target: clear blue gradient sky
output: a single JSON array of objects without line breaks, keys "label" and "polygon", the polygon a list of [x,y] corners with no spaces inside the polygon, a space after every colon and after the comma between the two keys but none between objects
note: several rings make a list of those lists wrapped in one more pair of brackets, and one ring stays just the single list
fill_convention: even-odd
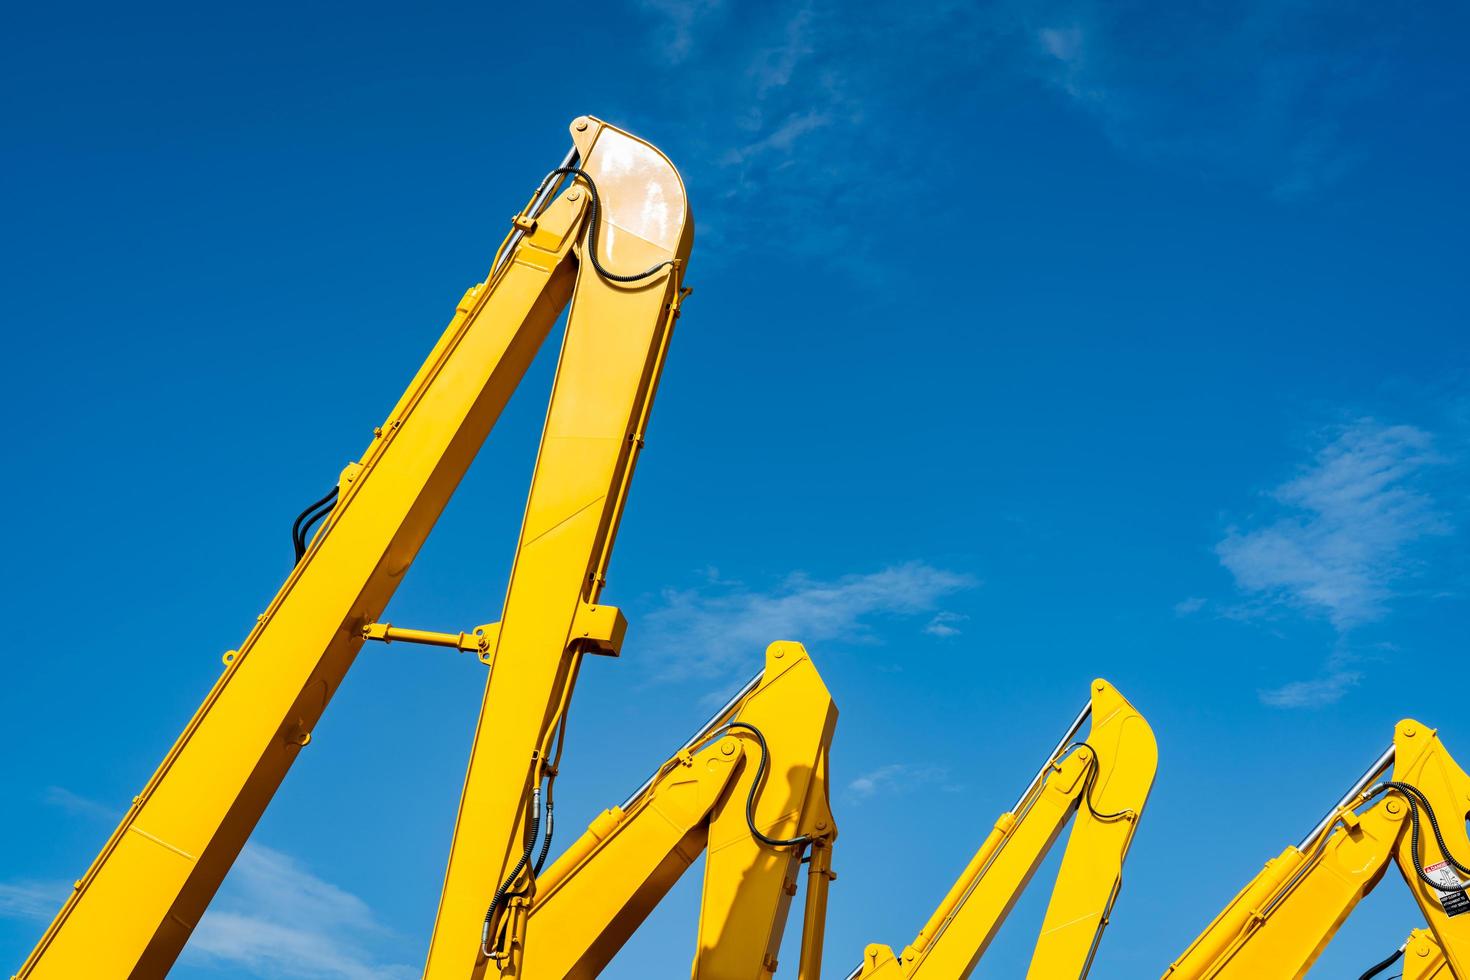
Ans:
[{"label": "clear blue gradient sky", "polygon": [[[482,276],[511,212],[566,149],[568,120],[592,112],[649,137],[683,168],[698,224],[692,283],[606,593],[632,620],[625,657],[583,671],[559,793],[564,842],[640,780],[781,637],[807,642],[843,711],[832,763],[841,836],[828,932],[828,969],[840,977],[870,941],[906,943],[1101,674],[1115,682],[1154,723],[1162,764],[1094,976],[1155,977],[1266,858],[1297,839],[1386,742],[1395,719],[1417,715],[1470,761],[1466,655],[1467,350],[1465,6],[1317,2],[858,4],[654,0],[584,6],[11,5],[1,30],[6,472],[0,962],[17,966],[290,567],[289,521],[365,446],[470,284]],[[397,647],[364,651],[179,966],[185,979],[413,977],[425,950],[483,678],[465,659]],[[552,363],[542,357],[391,606],[393,621],[454,629],[497,617]],[[1398,944],[1418,915],[1392,874],[1341,933],[1315,975],[1352,976]],[[608,972],[614,979],[686,975],[699,889],[691,874]],[[982,968],[982,977],[1019,976],[1044,902],[1026,900]]]}]

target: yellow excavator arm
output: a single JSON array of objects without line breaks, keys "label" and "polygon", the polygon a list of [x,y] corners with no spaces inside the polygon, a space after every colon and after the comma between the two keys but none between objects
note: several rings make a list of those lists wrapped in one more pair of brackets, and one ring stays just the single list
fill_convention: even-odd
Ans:
[{"label": "yellow excavator arm", "polygon": [[[1087,974],[1121,885],[1121,868],[1157,771],[1157,746],[1146,720],[1108,682],[1099,679],[1092,684],[1091,697],[1011,811],[1002,814],[986,840],[914,941],[896,957],[890,947],[878,944],[867,947],[864,962],[847,980],[960,980],[970,975],[1069,818],[1075,818],[1027,976],[1041,980],[1080,978]],[[1076,737],[1090,718],[1092,727],[1084,740]]]},{"label": "yellow excavator arm", "polygon": [[1443,952],[1433,933],[1424,929],[1414,929],[1402,949],[1402,980],[1455,980]]},{"label": "yellow excavator arm", "polygon": [[1394,863],[1427,920],[1431,934],[1452,975],[1470,978],[1470,900],[1465,891],[1470,872],[1458,859],[1470,856],[1465,820],[1470,780],[1444,748],[1435,731],[1413,720],[1403,720],[1396,728],[1393,743],[1300,843],[1270,861],[1163,975],[1169,980],[1190,980],[1304,976],[1354,908],[1381,880],[1390,863]]},{"label": "yellow excavator arm", "polygon": [[765,668],[620,806],[607,810],[535,882],[535,894],[512,898],[509,917],[525,916],[525,949],[514,948],[502,964],[503,976],[537,980],[596,977],[695,859],[706,853],[699,933],[692,974],[695,980],[766,980],[774,974],[787,916],[803,863],[808,864],[806,908],[799,976],[804,980],[818,979],[831,849],[837,831],[828,801],[827,758],[838,711],[806,651],[798,643],[778,642],[768,648]]},{"label": "yellow excavator arm", "polygon": [[[617,654],[625,623],[618,609],[600,603],[611,551],[682,295],[681,280],[693,232],[682,180],[655,147],[590,116],[572,123],[573,150],[518,213],[485,281],[466,292],[446,330],[362,457],[343,470],[337,488],[297,522],[297,564],[240,647],[223,655],[223,673],[18,973],[25,980],[162,976],[173,963],[366,639],[424,642],[472,652],[490,668],[426,970],[430,977],[483,976],[482,919],[501,883],[519,888],[517,867],[542,784],[554,774],[552,740],[561,727],[584,654]],[[557,318],[570,303],[566,332],[501,620],[458,634],[405,629],[378,622],[389,599]]]}]

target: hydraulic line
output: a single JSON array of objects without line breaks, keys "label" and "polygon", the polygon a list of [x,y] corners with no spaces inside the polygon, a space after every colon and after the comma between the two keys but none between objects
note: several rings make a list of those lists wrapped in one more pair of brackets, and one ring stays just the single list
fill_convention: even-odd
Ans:
[{"label": "hydraulic line", "polygon": [[1390,790],[1395,790],[1402,794],[1408,803],[1411,827],[1411,857],[1415,872],[1422,881],[1440,892],[1453,892],[1465,890],[1462,885],[1444,885],[1429,877],[1424,868],[1421,853],[1419,807],[1423,807],[1436,841],[1446,862],[1462,873],[1470,875],[1470,869],[1460,862],[1449,852],[1432,805],[1425,794],[1417,787],[1405,782],[1386,781],[1366,793],[1363,803]]},{"label": "hydraulic line", "polygon": [[675,264],[673,259],[666,260],[638,273],[623,275],[610,272],[601,263],[597,250],[597,243],[601,217],[601,204],[599,194],[595,183],[587,171],[575,166],[561,166],[548,173],[547,181],[559,176],[569,175],[579,178],[587,184],[589,195],[587,253],[592,265],[601,278],[618,283],[630,283],[642,281]]},{"label": "hydraulic line", "polygon": [[1395,952],[1372,966],[1360,975],[1359,980],[1371,980],[1387,970],[1405,954],[1405,946],[1400,946]]},{"label": "hydraulic line", "polygon": [[1090,815],[1095,819],[1106,822],[1126,817],[1135,811],[1126,808],[1112,813],[1101,813],[1095,809],[1093,801],[1093,792],[1100,767],[1097,750],[1085,741],[1077,741],[1068,749],[1086,748],[1089,752],[1088,768],[1084,781],[1083,799]]},{"label": "hydraulic line", "polygon": [[761,754],[756,773],[746,800],[746,820],[752,836],[771,847],[792,847],[810,844],[813,838],[808,834],[788,839],[780,839],[769,837],[757,828],[754,817],[754,806],[756,797],[763,783],[768,768],[769,750],[763,733],[752,724],[732,720],[714,734],[719,734],[732,729],[740,729],[750,731],[757,740]]},{"label": "hydraulic line", "polygon": [[292,533],[295,560],[298,564],[304,556],[308,546],[311,527],[327,515],[335,508],[340,492],[340,486],[333,486],[329,493],[307,507],[293,522]]},{"label": "hydraulic line", "polygon": [[494,916],[506,898],[509,891],[529,862],[539,836],[541,813],[541,788],[538,782],[532,793],[532,815],[527,825],[525,845],[522,855],[505,880],[497,890],[487,910],[481,936],[481,951],[488,959],[499,960],[505,955],[499,951],[492,951],[489,947],[490,932]]}]

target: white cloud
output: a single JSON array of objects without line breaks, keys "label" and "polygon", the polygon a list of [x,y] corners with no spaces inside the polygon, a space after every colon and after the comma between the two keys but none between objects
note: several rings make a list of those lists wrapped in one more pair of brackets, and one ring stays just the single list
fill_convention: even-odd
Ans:
[{"label": "white cloud", "polygon": [[1276,488],[1270,496],[1286,514],[1249,531],[1232,527],[1216,547],[1217,555],[1242,589],[1268,600],[1283,602],[1326,617],[1340,631],[1384,616],[1396,584],[1412,569],[1407,548],[1422,537],[1447,533],[1448,525],[1429,495],[1418,486],[1422,473],[1436,461],[1429,433],[1408,425],[1389,426],[1365,418],[1339,430],[1297,477]]},{"label": "white cloud", "polygon": [[391,937],[362,899],[312,874],[290,856],[262,845],[247,844],[214,901],[192,936],[183,956],[196,962],[230,964],[263,978],[300,978],[304,980],[406,980],[419,974],[411,966],[384,962],[372,950]]},{"label": "white cloud", "polygon": [[1356,671],[1334,670],[1318,679],[1292,682],[1273,689],[1260,691],[1260,700],[1268,706],[1285,708],[1320,707],[1338,702],[1348,690],[1359,682],[1361,675]]},{"label": "white cloud", "polygon": [[[1286,6],[1253,0],[1200,15],[1175,12],[1144,18],[1130,8],[1097,0],[978,4],[949,0],[869,9],[858,18],[843,4],[812,0],[783,5],[739,5],[719,0],[638,0],[637,7],[659,19],[648,43],[667,70],[653,82],[645,111],[659,115],[681,134],[680,160],[692,185],[708,189],[700,204],[700,235],[721,255],[777,247],[840,257],[867,282],[884,270],[883,258],[854,227],[905,218],[913,204],[968,173],[955,163],[974,150],[955,137],[992,113],[1049,86],[1080,109],[1122,156],[1260,187],[1283,199],[1316,193],[1348,171],[1369,139],[1358,129],[1362,103],[1377,97],[1384,84],[1385,53],[1408,28],[1341,16],[1320,0]],[[1345,29],[1323,35],[1316,23],[1332,15]]]},{"label": "white cloud", "polygon": [[55,916],[72,891],[72,883],[23,879],[9,882],[0,882],[0,917],[6,918],[39,921],[49,921]]},{"label": "white cloud", "polygon": [[661,36],[659,46],[669,64],[677,65],[687,60],[696,46],[698,35],[705,19],[719,11],[724,5],[723,0],[640,0],[640,5],[643,9],[661,17],[666,21],[669,31],[668,37]]},{"label": "white cloud", "polygon": [[1206,605],[1206,600],[1202,597],[1192,596],[1184,599],[1176,603],[1173,608],[1176,615],[1182,617],[1189,616],[1199,611]]},{"label": "white cloud", "polygon": [[850,794],[861,799],[871,798],[881,793],[940,782],[946,778],[947,770],[939,766],[906,764],[887,764],[862,774],[849,782],[847,788]]},{"label": "white cloud", "polygon": [[741,587],[717,587],[665,592],[663,606],[640,618],[642,635],[634,638],[639,647],[669,664],[667,676],[717,673],[729,665],[757,658],[769,643],[783,638],[813,644],[827,640],[871,638],[867,620],[880,615],[915,615],[931,611],[940,598],[975,585],[973,577],[937,568],[922,562],[911,562],[868,574],[849,575],[832,581],[820,581],[796,573],[771,592],[757,592]]},{"label": "white cloud", "polygon": [[[407,980],[418,975],[418,970],[374,956],[373,949],[397,938],[378,922],[364,900],[312,874],[290,856],[263,845],[246,844],[183,952],[183,959],[194,963],[237,966],[258,977],[285,980]],[[73,891],[70,882],[23,880],[0,882],[0,917],[49,921]],[[43,800],[75,816],[112,821],[121,816],[115,809],[55,785],[46,790]]]},{"label": "white cloud", "polygon": [[948,638],[960,635],[962,631],[956,624],[966,621],[970,618],[962,614],[946,611],[942,611],[935,614],[925,626],[923,630],[925,633],[943,638]]},{"label": "white cloud", "polygon": [[1393,32],[1406,30],[1407,20],[1388,27],[1353,14],[1338,16],[1331,34],[1318,30],[1321,18],[1341,13],[1322,3],[1272,4],[1256,0],[1208,11],[1166,12],[1145,25],[1133,9],[1096,0],[1074,0],[1065,4],[1021,4],[1011,9],[1027,30],[1038,56],[1031,68],[1090,115],[1123,155],[1172,163],[1265,185],[1277,198],[1290,199],[1315,193],[1346,174],[1360,154],[1354,145],[1367,137],[1353,131],[1359,105],[1375,97],[1395,46]]},{"label": "white cloud", "polygon": [[60,786],[49,786],[45,791],[42,798],[45,803],[59,808],[71,814],[112,822],[119,820],[123,814],[122,810],[106,805],[80,795]]}]

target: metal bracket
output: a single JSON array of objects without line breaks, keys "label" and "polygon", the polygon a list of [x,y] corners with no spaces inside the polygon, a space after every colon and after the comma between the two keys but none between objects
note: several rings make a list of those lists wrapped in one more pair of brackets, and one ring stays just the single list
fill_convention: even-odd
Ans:
[{"label": "metal bracket", "polygon": [[579,607],[572,626],[571,639],[585,641],[586,645],[585,653],[618,657],[627,629],[627,621],[621,610],[613,606],[584,604]]}]

